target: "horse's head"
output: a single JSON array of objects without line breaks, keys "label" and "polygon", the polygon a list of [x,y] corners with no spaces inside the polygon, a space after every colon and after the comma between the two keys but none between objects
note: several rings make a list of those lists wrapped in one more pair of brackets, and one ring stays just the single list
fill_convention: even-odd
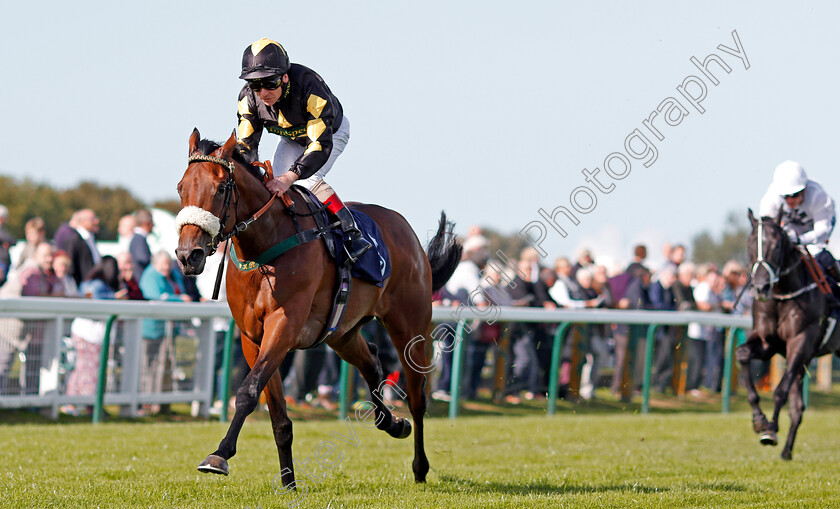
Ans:
[{"label": "horse's head", "polygon": [[756,299],[762,302],[768,300],[772,288],[778,280],[784,268],[785,255],[791,248],[791,243],[781,226],[782,210],[776,218],[764,217],[756,220],[750,208],[748,215],[752,228],[748,241],[748,252],[751,265],[751,291]]},{"label": "horse's head", "polygon": [[182,209],[176,219],[179,230],[179,243],[175,253],[186,275],[200,274],[203,270],[206,258],[214,252],[219,242],[221,234],[232,228],[235,221],[235,199],[236,189],[232,176],[234,165],[231,158],[237,141],[234,134],[220,147],[215,143],[200,139],[199,131],[195,128],[189,140],[190,162],[184,175],[177,187],[181,200]]}]

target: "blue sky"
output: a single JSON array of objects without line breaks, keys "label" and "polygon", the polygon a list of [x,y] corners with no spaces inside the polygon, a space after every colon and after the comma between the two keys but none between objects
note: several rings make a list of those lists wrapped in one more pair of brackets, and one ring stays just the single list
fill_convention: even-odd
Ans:
[{"label": "blue sky", "polygon": [[[344,199],[378,203],[402,212],[424,241],[444,208],[463,233],[473,223],[513,233],[561,205],[569,207],[570,193],[586,183],[580,170],[602,168],[608,154],[624,150],[625,138],[637,128],[650,137],[642,122],[669,96],[685,101],[676,89],[688,75],[701,75],[689,59],[716,53],[733,69],[729,74],[714,71],[721,83],[708,86],[702,114],[691,108],[679,125],[662,127],[663,140],[653,140],[659,155],[649,168],[633,158],[630,172],[608,193],[595,192],[598,202],[564,238],[550,228],[542,245],[550,259],[588,245],[598,254],[625,261],[634,242],[647,242],[654,257],[663,241],[687,242],[702,229],[721,230],[727,213],[757,207],[778,162],[797,159],[829,192],[840,196],[840,179],[835,154],[838,106],[836,95],[839,4],[824,2],[809,3],[807,7],[779,2],[709,2],[692,5],[674,2],[335,2],[249,2],[247,9],[230,2],[195,3],[15,3],[6,7],[0,45],[3,156],[0,174],[31,178],[66,188],[84,179],[125,186],[144,200],[176,198],[175,187],[185,168],[188,135],[195,126],[207,137],[224,140],[234,128],[240,59],[244,47],[262,36],[282,42],[293,60],[318,70],[341,100],[351,124],[351,142],[327,179]],[[732,31],[736,29],[751,67],[716,48],[721,44],[735,49]],[[260,156],[270,159],[276,140],[266,133]]]}]

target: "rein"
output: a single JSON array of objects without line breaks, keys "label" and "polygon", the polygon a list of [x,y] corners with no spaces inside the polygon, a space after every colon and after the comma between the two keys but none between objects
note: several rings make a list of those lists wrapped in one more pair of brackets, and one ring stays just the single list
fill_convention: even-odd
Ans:
[{"label": "rein", "polygon": [[[235,220],[239,199],[239,192],[234,179],[235,163],[215,156],[199,154],[195,154],[189,157],[189,163],[198,162],[209,162],[217,164],[228,170],[228,178],[218,186],[224,191],[222,218],[217,218],[210,212],[193,206],[202,220],[214,223],[209,227],[216,232],[209,231],[207,226],[186,217],[179,221],[179,229],[185,224],[195,224],[210,234],[211,238],[207,246],[210,250],[209,256],[216,252],[220,243],[228,241],[242,232],[269,210],[279,195],[273,192],[268,201],[257,211],[246,220],[234,224],[229,232],[225,233],[225,226],[229,216],[231,198],[235,195],[233,207]],[[329,224],[322,228],[317,228],[301,231],[297,217],[309,217],[324,211],[327,207],[323,204],[308,213],[300,213],[296,211],[294,202],[287,193],[283,193],[280,197],[298,232],[276,244],[253,260],[242,261],[237,258],[235,247],[228,250],[226,245],[222,261],[219,266],[212,298],[217,300],[224,268],[224,257],[229,252],[231,260],[240,271],[250,271],[268,263],[294,247],[320,238],[337,225]],[[263,163],[257,162],[251,163],[265,170],[264,180],[273,179],[273,171],[270,161]]]}]

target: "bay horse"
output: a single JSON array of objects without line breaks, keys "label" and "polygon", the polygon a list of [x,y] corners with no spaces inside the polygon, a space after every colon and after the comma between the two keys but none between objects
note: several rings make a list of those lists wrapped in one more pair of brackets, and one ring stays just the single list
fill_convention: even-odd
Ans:
[{"label": "bay horse", "polygon": [[[235,455],[237,439],[246,417],[256,409],[261,391],[265,390],[273,432],[278,452],[283,486],[295,487],[292,454],[292,422],[288,416],[278,367],[290,350],[311,348],[319,340],[333,302],[337,273],[321,239],[297,245],[253,271],[240,271],[231,259],[227,262],[226,289],[229,306],[242,335],[242,349],[251,369],[236,393],[236,409],[228,431],[216,450],[200,463],[199,471],[228,475],[228,460]],[[415,482],[424,482],[430,466],[424,449],[423,418],[427,405],[425,375],[412,366],[425,366],[430,328],[432,294],[448,280],[460,260],[462,248],[455,240],[444,213],[426,254],[408,222],[398,213],[376,205],[350,204],[374,220],[389,251],[392,273],[380,286],[353,277],[352,288],[343,321],[326,343],[344,360],[358,368],[372,393],[376,426],[396,438],[406,438],[413,428],[408,420],[393,416],[382,400],[383,371],[376,354],[376,347],[362,339],[360,328],[375,317],[386,327],[405,371],[409,407],[414,423],[414,457],[412,465]],[[231,238],[238,260],[254,260],[281,241],[296,236],[296,224],[307,230],[317,226],[305,203],[302,194],[291,190],[280,200],[267,189],[259,170],[236,153],[234,134],[222,145],[201,138],[197,128],[189,138],[190,162],[177,188],[183,206],[200,219],[181,226],[176,254],[185,274],[198,274],[223,237]]]},{"label": "bay horse", "polygon": [[[753,309],[753,329],[745,343],[737,348],[736,355],[741,367],[741,380],[746,388],[753,413],[753,429],[760,436],[760,444],[777,446],[778,419],[782,407],[790,399],[790,429],[780,458],[790,461],[796,435],[805,407],[802,390],[806,368],[814,357],[836,352],[840,346],[840,334],[834,326],[836,320],[831,317],[833,298],[820,292],[799,249],[781,227],[782,211],[776,218],[764,217],[756,219],[750,209],[748,215],[752,228],[748,241],[748,250],[751,267],[751,291],[755,298]],[[771,422],[767,421],[759,406],[759,397],[754,386],[750,363],[752,359],[768,360],[775,354],[783,355],[787,362],[784,374],[774,392],[774,408]]]}]

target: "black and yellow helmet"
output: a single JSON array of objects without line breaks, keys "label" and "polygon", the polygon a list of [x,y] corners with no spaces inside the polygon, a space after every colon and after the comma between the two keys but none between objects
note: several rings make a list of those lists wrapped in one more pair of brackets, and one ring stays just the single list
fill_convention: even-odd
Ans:
[{"label": "black and yellow helmet", "polygon": [[242,60],[242,72],[239,78],[249,80],[258,79],[285,74],[291,65],[287,54],[284,48],[277,42],[266,38],[262,38],[248,46],[244,52]]}]

